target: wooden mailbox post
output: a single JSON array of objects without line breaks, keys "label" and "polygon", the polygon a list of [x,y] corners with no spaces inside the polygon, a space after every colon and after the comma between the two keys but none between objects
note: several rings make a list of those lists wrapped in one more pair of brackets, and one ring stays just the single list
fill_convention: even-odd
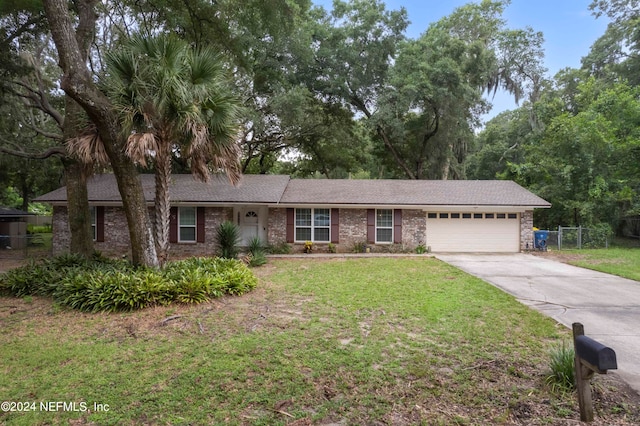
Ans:
[{"label": "wooden mailbox post", "polygon": [[608,369],[617,369],[616,355],[614,350],[584,335],[584,326],[580,323],[572,323],[575,357],[574,363],[576,384],[577,387],[581,421],[589,422],[593,421],[593,409],[591,393],[590,381],[595,373],[602,374],[606,374]]}]

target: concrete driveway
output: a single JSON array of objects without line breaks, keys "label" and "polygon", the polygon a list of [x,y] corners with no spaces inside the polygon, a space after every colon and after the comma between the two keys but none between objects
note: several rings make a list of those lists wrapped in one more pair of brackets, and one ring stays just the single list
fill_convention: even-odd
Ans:
[{"label": "concrete driveway", "polygon": [[537,310],[570,328],[575,321],[584,324],[585,334],[614,349],[617,356],[618,369],[614,372],[622,377],[635,390],[640,393],[640,282],[626,279],[573,266],[528,254],[442,254],[435,257],[470,274],[478,277],[515,296],[520,302]]}]

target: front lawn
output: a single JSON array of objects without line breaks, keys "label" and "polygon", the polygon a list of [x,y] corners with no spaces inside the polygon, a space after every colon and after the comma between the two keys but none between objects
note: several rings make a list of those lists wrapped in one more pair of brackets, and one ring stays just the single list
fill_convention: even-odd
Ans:
[{"label": "front lawn", "polygon": [[640,281],[640,248],[621,248],[568,250],[554,251],[553,255],[558,256],[565,262],[578,266],[627,278],[638,281]]},{"label": "front lawn", "polygon": [[[14,425],[75,424],[164,424],[297,425],[534,424],[547,425],[577,423],[579,417],[575,395],[553,393],[545,382],[549,361],[549,349],[571,338],[564,327],[515,301],[512,297],[433,258],[397,258],[314,260],[305,259],[271,260],[266,266],[254,270],[261,280],[257,290],[242,296],[226,296],[205,304],[158,307],[135,312],[90,314],[62,309],[47,299],[36,297],[0,298],[0,401],[36,403],[35,410],[0,413],[0,424]],[[639,403],[614,376],[597,376],[594,397],[598,421],[608,424],[637,424],[640,420]]]}]

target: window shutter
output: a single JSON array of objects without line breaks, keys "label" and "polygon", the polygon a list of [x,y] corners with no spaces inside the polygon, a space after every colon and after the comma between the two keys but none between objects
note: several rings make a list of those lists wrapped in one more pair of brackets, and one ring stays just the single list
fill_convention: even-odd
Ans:
[{"label": "window shutter", "polygon": [[339,210],[338,208],[335,208],[331,209],[331,219],[330,217],[331,225],[331,243],[335,244],[339,243]]},{"label": "window shutter", "polygon": [[292,208],[287,208],[286,211],[286,242],[289,243],[293,243],[294,241],[294,235],[295,231],[294,226],[295,225],[294,220],[295,222],[294,209]]},{"label": "window shutter", "polygon": [[170,207],[170,215],[169,238],[169,243],[178,243],[178,207]]},{"label": "window shutter", "polygon": [[197,207],[196,220],[196,227],[197,243],[205,243],[205,207]]},{"label": "window shutter", "polygon": [[370,243],[375,243],[375,226],[376,224],[375,209],[367,209],[367,242]]},{"label": "window shutter", "polygon": [[96,242],[104,242],[104,212],[105,214],[104,206],[95,206],[96,218]]},{"label": "window shutter", "polygon": [[400,209],[395,209],[394,212],[394,243],[402,243],[402,210]]}]

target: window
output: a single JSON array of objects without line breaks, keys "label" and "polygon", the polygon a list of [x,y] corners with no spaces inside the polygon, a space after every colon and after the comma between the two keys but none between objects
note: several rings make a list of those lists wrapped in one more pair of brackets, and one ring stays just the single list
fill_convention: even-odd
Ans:
[{"label": "window", "polygon": [[438,217],[437,214],[438,213],[428,213],[428,218],[430,219],[434,219]]},{"label": "window", "polygon": [[462,216],[463,219],[470,219],[471,217],[471,213],[463,213]]},{"label": "window", "polygon": [[180,207],[178,210],[178,242],[196,242],[196,207]]},{"label": "window", "polygon": [[302,241],[325,242],[330,242],[330,209],[318,208],[297,208],[295,211],[295,241]]},{"label": "window", "polygon": [[494,213],[486,213],[485,216],[486,219],[494,219],[495,216]]},{"label": "window", "polygon": [[508,216],[509,219],[517,219],[517,214],[515,213],[509,213]]},{"label": "window", "polygon": [[504,219],[506,218],[506,214],[504,213],[498,213],[496,217],[499,219]]},{"label": "window", "polygon": [[454,219],[459,219],[460,217],[460,213],[451,213],[451,218]]},{"label": "window", "polygon": [[96,207],[94,206],[90,206],[91,226],[93,238],[93,242],[97,240],[97,214]]},{"label": "window", "polygon": [[441,219],[445,219],[449,218],[449,214],[447,213],[440,213],[439,216]]},{"label": "window", "polygon": [[474,219],[481,219],[483,218],[483,214],[481,213],[474,213],[473,215]]},{"label": "window", "polygon": [[379,210],[376,210],[376,242],[393,243],[393,210],[389,209],[383,209]]}]

